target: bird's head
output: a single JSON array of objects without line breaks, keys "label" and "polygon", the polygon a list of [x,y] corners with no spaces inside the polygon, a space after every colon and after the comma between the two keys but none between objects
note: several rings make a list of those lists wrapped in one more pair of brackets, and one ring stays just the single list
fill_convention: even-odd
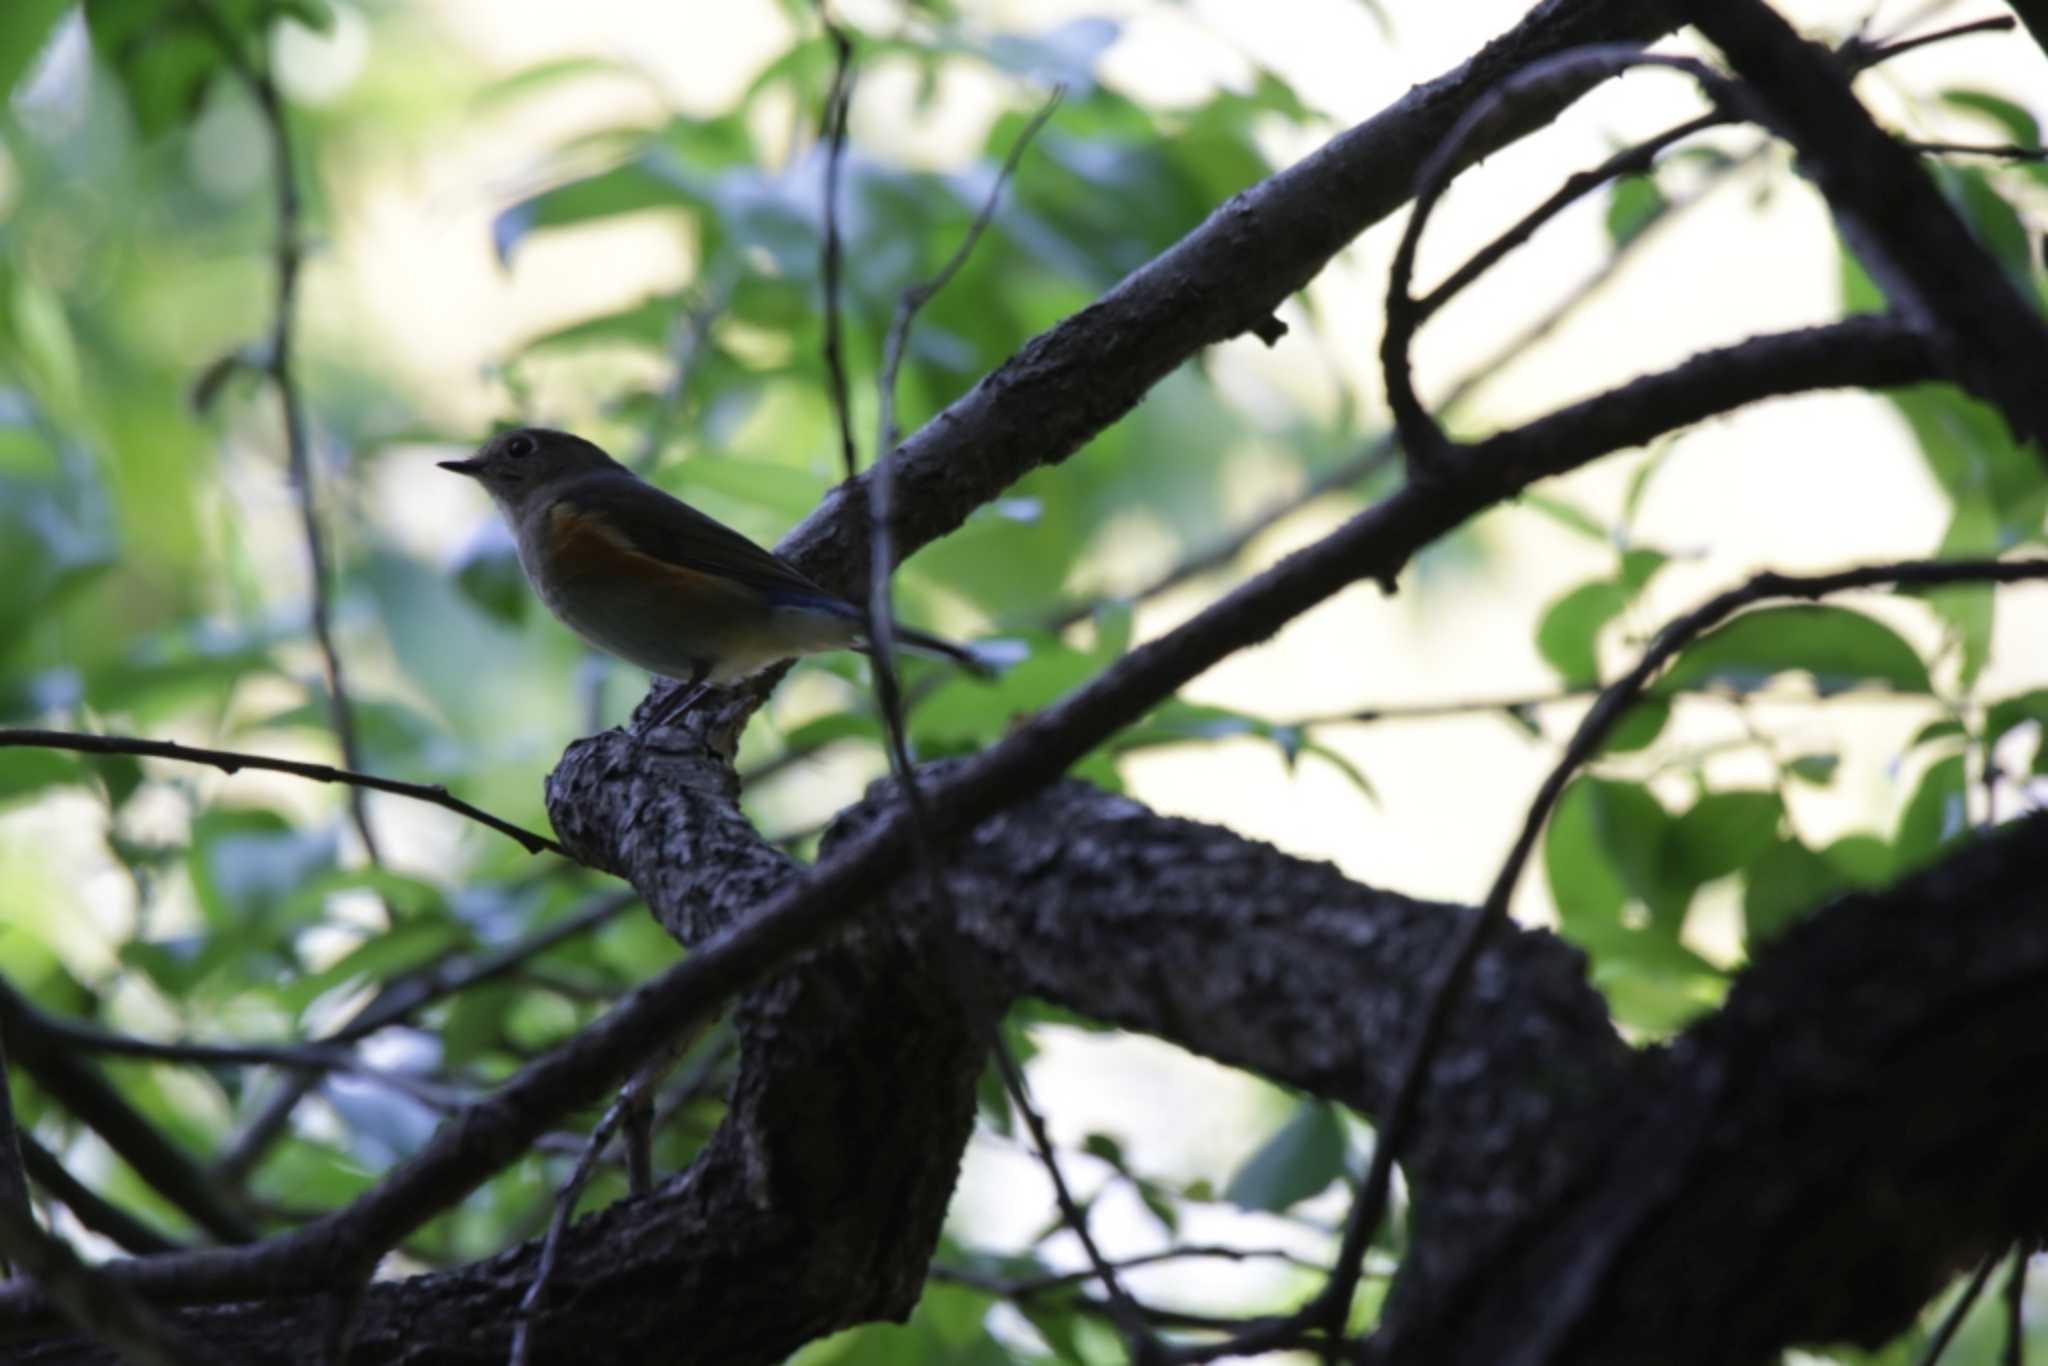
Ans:
[{"label": "bird's head", "polygon": [[517,428],[492,436],[468,459],[438,462],[439,467],[477,479],[499,504],[515,516],[533,492],[579,476],[620,467],[600,447],[573,434],[545,428]]}]

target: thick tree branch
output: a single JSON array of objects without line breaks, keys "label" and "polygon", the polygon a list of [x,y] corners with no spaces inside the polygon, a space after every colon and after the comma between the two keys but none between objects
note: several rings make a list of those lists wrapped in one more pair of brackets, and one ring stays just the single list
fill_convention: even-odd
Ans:
[{"label": "thick tree branch", "polygon": [[1768,124],[1798,148],[1801,167],[1828,199],[1845,238],[1897,308],[1928,334],[1947,373],[2000,408],[2017,436],[2037,442],[2048,459],[2048,386],[2041,379],[2041,357],[2048,354],[2048,326],[2032,303],[2022,297],[1941,196],[1913,153],[1879,128],[1853,95],[1841,64],[1827,51],[1803,40],[1761,0],[1681,0],[1687,16],[1744,77]]}]

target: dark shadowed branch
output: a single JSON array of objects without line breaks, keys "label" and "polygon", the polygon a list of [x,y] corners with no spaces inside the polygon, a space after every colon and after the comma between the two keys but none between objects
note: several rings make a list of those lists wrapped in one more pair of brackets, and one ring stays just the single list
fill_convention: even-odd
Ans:
[{"label": "dark shadowed branch", "polygon": [[1844,65],[1826,50],[1805,41],[1761,0],[1676,0],[1675,4],[1723,53],[1754,94],[1749,102],[1770,128],[1797,148],[1800,167],[1828,199],[1844,239],[1897,308],[1927,333],[1949,375],[2002,410],[2013,431],[2048,457],[2048,386],[2041,383],[2039,357],[2048,353],[2048,324],[1980,246],[1920,166],[1913,152],[1881,130],[1852,93]]}]

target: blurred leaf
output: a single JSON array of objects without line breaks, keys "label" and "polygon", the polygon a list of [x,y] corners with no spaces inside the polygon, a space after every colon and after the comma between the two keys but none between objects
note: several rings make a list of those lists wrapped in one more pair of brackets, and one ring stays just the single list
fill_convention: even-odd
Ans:
[{"label": "blurred leaf", "polygon": [[246,51],[260,35],[261,8],[248,0],[221,0],[207,10],[224,32],[217,37],[190,7],[176,0],[84,0],[84,16],[97,52],[118,78],[137,127],[145,138],[155,137],[198,116],[211,81],[228,69],[223,43],[240,43]]},{"label": "blurred leaf", "polygon": [[1901,814],[1893,843],[1896,865],[1901,874],[1931,862],[1943,847],[1969,831],[1965,792],[1966,774],[1964,756],[1952,755],[1929,764]]},{"label": "blurred leaf", "polygon": [[1832,782],[1840,763],[1840,756],[1832,753],[1815,753],[1797,757],[1786,766],[1791,774],[1802,781],[1815,786],[1825,786]]},{"label": "blurred leaf", "polygon": [[1224,1190],[1224,1199],[1245,1209],[1278,1212],[1321,1192],[1343,1175],[1349,1145],[1341,1119],[1329,1103],[1311,1099],[1300,1102],[1293,1115],[1235,1173]]},{"label": "blurred leaf", "polygon": [[1122,25],[1110,18],[1089,16],[1073,19],[1053,29],[1038,34],[998,33],[977,41],[969,37],[965,40],[995,65],[1032,83],[1049,87],[1063,83],[1071,90],[1082,90],[1093,83],[1095,65],[1105,51],[1117,41]]},{"label": "blurred leaf", "polygon": [[1928,693],[1932,687],[1925,667],[1911,647],[1890,628],[1868,616],[1840,607],[1799,605],[1753,609],[1703,636],[1687,646],[1654,689],[1662,694],[1717,684],[1745,692],[1757,690],[1781,672],[1800,671],[1811,675],[1817,692],[1826,696],[1877,683],[1901,692]]},{"label": "blurred leaf", "polygon": [[498,519],[492,519],[465,547],[454,564],[454,580],[464,595],[489,615],[510,625],[518,625],[526,616],[534,596],[519,563],[516,547]]},{"label": "blurred leaf", "polygon": [[2014,145],[2036,150],[2041,146],[2039,124],[2031,113],[2016,103],[1986,91],[1958,88],[1943,91],[1940,97],[1945,104],[1988,118],[2000,127]]},{"label": "blurred leaf", "polygon": [[0,473],[0,665],[21,650],[40,621],[53,614],[60,602],[116,562],[118,548],[107,498],[97,486],[76,478],[33,480]]},{"label": "blurred leaf", "polygon": [[2014,728],[2028,722],[2034,723],[2041,729],[2031,772],[2037,775],[2048,774],[2048,688],[2033,690],[1992,703],[1986,713],[1985,743],[1994,747]]},{"label": "blurred leaf", "polygon": [[466,938],[461,926],[447,919],[421,919],[402,923],[365,938],[360,945],[323,970],[302,976],[285,984],[279,998],[293,1009],[302,1009],[332,989],[347,983],[384,983],[465,944]]},{"label": "blurred leaf", "polygon": [[1697,886],[1749,865],[1773,839],[1783,814],[1782,802],[1775,792],[1730,790],[1706,793],[1678,817],[1669,837],[1668,874],[1683,883]]},{"label": "blurred leaf", "polygon": [[25,748],[0,748],[0,805],[35,795],[52,786],[77,784],[88,780],[88,772],[75,756],[54,751]]},{"label": "blurred leaf", "polygon": [[1605,223],[1611,245],[1617,249],[1627,244],[1661,217],[1670,203],[1651,175],[1636,174],[1619,178],[1610,188]]},{"label": "blurred leaf", "polygon": [[188,859],[194,888],[211,929],[231,939],[243,937],[287,905],[296,890],[310,878],[333,867],[337,842],[333,829],[300,830],[278,813],[265,809],[217,806],[204,811],[194,822]]},{"label": "blurred leaf", "polygon": [[1611,730],[1599,753],[1604,754],[1619,754],[1639,751],[1654,742],[1662,732],[1670,717],[1671,705],[1669,700],[1653,696],[1640,696],[1627,709]]},{"label": "blurred leaf", "polygon": [[12,0],[10,13],[6,21],[0,24],[0,107],[4,105],[44,48],[59,20],[70,9],[70,0]]},{"label": "blurred leaf", "polygon": [[1612,546],[1614,538],[1611,529],[1576,505],[1564,499],[1531,490],[1521,495],[1520,502],[1560,525],[1603,547]]},{"label": "blurred leaf", "polygon": [[1842,891],[1888,882],[1892,874],[1890,849],[1882,842],[1868,837],[1847,837],[1818,854],[1793,838],[1776,838],[1751,859],[1745,871],[1743,910],[1752,952],[1801,917]]},{"label": "blurred leaf", "polygon": [[1620,585],[1607,581],[1597,581],[1579,585],[1552,602],[1538,622],[1535,641],[1540,654],[1561,676],[1567,687],[1593,687],[1600,681],[1596,641],[1601,630],[1627,607],[1628,594]]}]

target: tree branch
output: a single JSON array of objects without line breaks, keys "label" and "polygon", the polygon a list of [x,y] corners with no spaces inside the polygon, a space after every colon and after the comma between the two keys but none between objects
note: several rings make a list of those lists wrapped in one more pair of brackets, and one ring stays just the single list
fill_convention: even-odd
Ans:
[{"label": "tree branch", "polygon": [[1928,335],[1947,374],[2000,408],[2018,438],[2036,442],[2048,459],[2048,386],[2041,383],[2039,357],[2048,353],[2048,323],[2017,291],[1944,200],[1911,151],[1881,130],[1855,98],[1837,58],[1800,37],[1760,0],[1679,0],[1679,7],[1744,77],[1767,124],[1799,151],[1801,168],[1826,196],[1846,241],[1899,310]]},{"label": "tree branch", "polygon": [[172,741],[12,727],[0,729],[0,747],[34,747],[100,754],[120,754],[176,760],[212,766],[232,775],[244,768],[285,773],[324,783],[336,783],[409,797],[447,809],[515,839],[531,853],[550,852],[566,855],[567,851],[553,839],[512,824],[455,797],[440,785],[415,784],[322,764],[281,759],[242,752],[188,746]]}]

